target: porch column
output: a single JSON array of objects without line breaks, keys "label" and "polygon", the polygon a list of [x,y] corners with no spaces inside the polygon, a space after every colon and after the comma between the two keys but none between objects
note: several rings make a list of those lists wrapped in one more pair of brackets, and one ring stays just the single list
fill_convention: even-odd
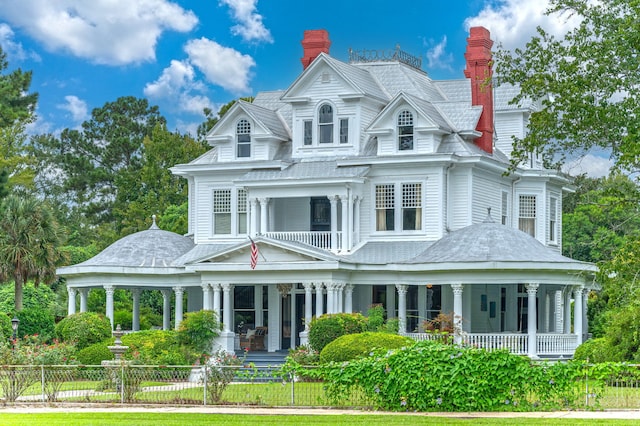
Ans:
[{"label": "porch column", "polygon": [[336,313],[343,313],[344,311],[344,289],[346,285],[346,283],[340,282],[341,283],[336,283]]},{"label": "porch column", "polygon": [[316,294],[316,317],[319,317],[324,314],[323,309],[323,283],[321,282],[317,282],[313,285],[315,286]]},{"label": "porch column", "polygon": [[111,285],[104,285],[103,287],[105,291],[106,295],[106,315],[109,319],[111,323],[112,329],[114,325],[114,294],[115,288]]},{"label": "porch column", "polygon": [[221,315],[220,317],[221,311],[221,299],[220,301],[221,285],[218,283],[212,283],[211,286],[213,290],[213,310],[216,314],[218,321],[221,321]]},{"label": "porch column", "polygon": [[362,197],[356,196],[354,200],[354,225],[353,239],[351,247],[359,243],[360,231],[359,233],[360,227],[360,206]]},{"label": "porch column", "polygon": [[332,282],[327,282],[325,284],[327,291],[327,302],[326,313],[329,314],[333,314],[334,312],[334,304],[335,284]]},{"label": "porch column", "polygon": [[583,328],[582,329],[583,321],[583,294],[584,286],[578,286],[574,288],[574,333],[577,338],[577,345],[581,344],[583,340],[583,334],[582,336]]},{"label": "porch column", "polygon": [[551,307],[550,298],[548,293],[546,293],[546,287],[540,296],[543,296],[544,302],[543,308],[542,310],[544,317],[541,331],[545,333],[549,332],[550,319],[551,311],[550,312]]},{"label": "porch column", "polygon": [[330,208],[331,230],[330,228],[331,236],[331,250],[335,252],[338,248],[337,225],[337,202],[338,196],[331,196],[328,198],[330,202]]},{"label": "porch column", "polygon": [[132,331],[140,331],[140,288],[132,288],[131,291],[133,305],[132,316]]},{"label": "porch column", "polygon": [[261,198],[259,199],[260,205],[260,234],[265,234],[268,230],[268,206],[269,198]]},{"label": "porch column", "polygon": [[563,321],[562,300],[562,290],[555,290],[555,322],[554,333],[563,333]]},{"label": "porch column", "polygon": [[263,326],[263,285],[255,285],[254,288],[255,312],[255,327]]},{"label": "porch column", "polygon": [[530,283],[525,285],[527,290],[528,298],[528,322],[527,326],[528,330],[528,356],[531,358],[537,358],[537,325],[536,302],[536,296],[539,284],[535,283]]},{"label": "porch column", "polygon": [[462,328],[462,322],[463,314],[462,309],[463,303],[462,298],[464,286],[461,283],[451,284],[454,297],[453,306],[453,317],[454,339],[454,343],[458,344],[462,344],[462,338],[461,334]]},{"label": "porch column", "polygon": [[571,287],[567,286],[564,293],[564,334],[571,334]]},{"label": "porch column", "polygon": [[224,332],[228,333],[232,333],[232,317],[231,292],[233,287],[230,283],[225,283],[221,285],[223,293],[223,318]]},{"label": "porch column", "polygon": [[407,322],[406,311],[406,298],[407,294],[408,286],[403,284],[396,284],[396,288],[398,293],[398,309],[399,329],[399,333],[402,334],[406,333],[406,326]]},{"label": "porch column", "polygon": [[305,291],[305,327],[304,331],[307,332],[309,331],[309,325],[312,319],[313,314],[312,313],[312,298],[313,284],[309,282],[303,283],[303,287]]},{"label": "porch column", "polygon": [[588,289],[585,289],[583,293],[583,326],[582,330],[583,332],[583,341],[586,341],[588,337],[588,325],[587,306],[589,291]]},{"label": "porch column", "polygon": [[348,246],[349,224],[349,205],[348,201],[349,201],[347,196],[340,197],[341,202],[342,224],[342,231],[340,247],[340,251],[347,251],[351,248]]},{"label": "porch column", "polygon": [[175,294],[175,321],[174,328],[177,330],[179,326],[183,319],[183,302],[184,288],[180,286],[172,287]]},{"label": "porch column", "polygon": [[211,288],[209,284],[205,283],[206,284],[201,284],[201,286],[203,293],[203,310],[211,310]]},{"label": "porch column", "polygon": [[68,297],[68,315],[72,315],[76,313],[76,289],[72,287],[67,287]]},{"label": "porch column", "polygon": [[353,311],[353,295],[354,285],[348,283],[345,287],[345,305],[344,309],[345,313],[352,313]]},{"label": "porch column", "polygon": [[78,291],[80,295],[80,312],[87,312],[88,308],[88,293],[89,289],[87,288],[80,288],[82,289],[78,289]]},{"label": "porch column", "polygon": [[258,201],[256,198],[252,198],[249,200],[250,206],[250,226],[249,235],[253,236],[254,237],[257,235],[258,219],[257,209]]},{"label": "porch column", "polygon": [[163,330],[168,331],[170,328],[170,321],[171,315],[170,311],[171,305],[171,291],[167,289],[161,290],[163,298]]}]

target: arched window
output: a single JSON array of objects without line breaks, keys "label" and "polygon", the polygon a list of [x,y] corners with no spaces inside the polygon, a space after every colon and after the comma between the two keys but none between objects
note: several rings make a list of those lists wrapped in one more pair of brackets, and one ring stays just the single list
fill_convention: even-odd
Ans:
[{"label": "arched window", "polygon": [[241,119],[237,124],[236,131],[237,158],[245,158],[251,156],[251,126],[249,122],[245,119]]},{"label": "arched window", "polygon": [[334,126],[333,109],[331,105],[327,104],[323,104],[320,108],[318,114],[318,130],[319,140],[318,140],[320,144],[327,143],[333,143],[333,132]]},{"label": "arched window", "polygon": [[413,135],[414,131],[413,122],[413,115],[410,111],[404,110],[398,115],[397,125],[398,143],[398,150],[413,150]]}]

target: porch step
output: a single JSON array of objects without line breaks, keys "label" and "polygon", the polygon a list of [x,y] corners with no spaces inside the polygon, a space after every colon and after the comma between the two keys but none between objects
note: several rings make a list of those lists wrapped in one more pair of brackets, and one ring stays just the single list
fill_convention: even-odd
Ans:
[{"label": "porch step", "polygon": [[283,364],[287,355],[288,355],[288,351],[267,352],[265,351],[249,351],[246,356],[245,360],[245,364],[253,363],[256,367],[260,367],[279,366]]}]

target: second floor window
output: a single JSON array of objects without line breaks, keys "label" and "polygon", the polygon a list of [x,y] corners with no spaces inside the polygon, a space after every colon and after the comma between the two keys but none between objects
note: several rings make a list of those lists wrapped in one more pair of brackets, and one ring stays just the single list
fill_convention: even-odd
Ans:
[{"label": "second floor window", "polygon": [[549,242],[556,243],[558,238],[557,223],[557,198],[551,197],[549,201]]},{"label": "second floor window", "polygon": [[327,104],[323,104],[320,108],[318,114],[318,142],[321,144],[328,144],[333,143],[333,134],[334,128],[333,109],[331,105]]},{"label": "second floor window", "polygon": [[216,235],[231,234],[231,190],[228,189],[213,190],[213,233]]},{"label": "second floor window", "polygon": [[501,224],[504,225],[508,225],[508,193],[503,191],[502,193],[501,204]]},{"label": "second floor window", "polygon": [[535,238],[536,236],[536,195],[519,195],[519,229]]},{"label": "second floor window", "polygon": [[237,234],[247,234],[247,192],[243,189],[239,189],[237,193]]},{"label": "second floor window", "polygon": [[414,130],[413,115],[410,111],[404,110],[398,116],[397,124],[398,144],[398,150],[413,150],[414,146],[414,141],[413,136]]},{"label": "second floor window", "polygon": [[236,132],[237,157],[242,158],[251,157],[251,125],[247,120],[243,119],[237,123]]},{"label": "second floor window", "polygon": [[423,209],[422,190],[422,183],[403,183],[401,184],[381,184],[375,186],[376,231],[393,231],[397,230],[408,231],[422,230],[422,213]]}]

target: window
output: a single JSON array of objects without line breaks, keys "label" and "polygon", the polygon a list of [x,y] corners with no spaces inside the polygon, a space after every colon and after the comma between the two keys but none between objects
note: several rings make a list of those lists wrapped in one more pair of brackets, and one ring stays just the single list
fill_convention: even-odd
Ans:
[{"label": "window", "polygon": [[237,158],[243,158],[250,157],[251,153],[251,125],[247,120],[243,119],[237,123],[236,132]]},{"label": "window", "polygon": [[237,193],[237,234],[247,234],[247,194],[245,189],[239,189]]},{"label": "window", "polygon": [[536,236],[536,195],[519,195],[519,229],[524,232],[525,232],[534,237]]},{"label": "window", "polygon": [[323,104],[319,109],[318,122],[318,127],[319,143],[322,144],[333,143],[333,109],[331,105],[327,104]]},{"label": "window", "polygon": [[304,145],[312,145],[312,121],[310,120],[306,120],[303,122],[304,128],[304,132],[303,141]]},{"label": "window", "polygon": [[419,183],[411,183],[407,184],[402,184],[402,212],[403,230],[420,230],[422,227],[421,221],[422,215],[422,198],[421,189],[422,185]]},{"label": "window", "polygon": [[504,225],[508,225],[508,193],[503,191],[502,193],[501,208],[501,224]]},{"label": "window", "polygon": [[340,144],[344,144],[348,143],[348,119],[342,118],[339,122],[340,126],[340,130],[339,139]]},{"label": "window", "polygon": [[376,231],[392,231],[396,230],[411,231],[422,230],[422,183],[403,183],[401,184],[383,184],[375,186]]},{"label": "window", "polygon": [[213,190],[213,231],[215,235],[226,234],[231,234],[231,189],[225,189],[223,190]]},{"label": "window", "polygon": [[552,242],[557,243],[557,198],[551,197],[549,201],[549,241]]},{"label": "window", "polygon": [[394,230],[395,219],[394,218],[394,206],[395,202],[394,189],[394,184],[387,184],[383,185],[376,185],[376,231],[390,231]]},{"label": "window", "polygon": [[403,150],[413,150],[413,129],[413,115],[410,111],[404,110],[399,114],[397,122],[398,142],[398,149],[402,151]]}]

